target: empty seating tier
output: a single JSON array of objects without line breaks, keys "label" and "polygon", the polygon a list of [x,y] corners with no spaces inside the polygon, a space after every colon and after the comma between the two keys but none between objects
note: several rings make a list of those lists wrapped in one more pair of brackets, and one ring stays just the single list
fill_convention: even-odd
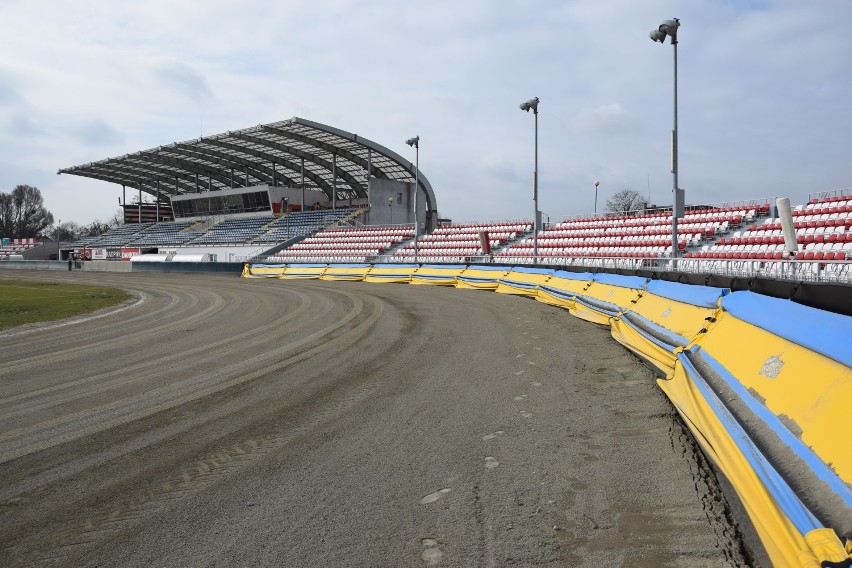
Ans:
[{"label": "empty seating tier", "polygon": [[414,233],[414,225],[402,225],[398,226],[381,226],[356,228],[338,227],[325,229],[301,241],[270,257],[269,261],[292,261],[296,262],[307,261],[362,261],[373,258],[388,251],[401,242],[412,237]]},{"label": "empty seating tier", "polygon": [[483,255],[479,233],[487,232],[492,251],[504,246],[532,230],[532,221],[477,223],[450,225],[437,228],[432,233],[420,236],[417,241],[417,252],[413,242],[405,245],[393,253],[393,260],[403,262],[409,262],[415,260],[415,251],[418,260],[430,262],[459,262],[471,257]]},{"label": "empty seating tier", "polygon": [[[651,213],[635,215],[621,215],[567,219],[550,227],[539,233],[537,241],[539,257],[557,259],[567,262],[574,257],[656,258],[672,256],[672,213]],[[685,251],[699,247],[736,227],[751,222],[768,211],[768,204],[749,208],[733,207],[692,209],[678,221],[678,250]],[[496,253],[495,257],[511,262],[532,262],[535,248],[535,237],[529,236]]]},{"label": "empty seating tier", "polygon": [[268,225],[265,232],[256,237],[252,242],[261,243],[269,243],[284,242],[299,236],[308,235],[324,227],[335,224],[350,215],[361,212],[361,208],[344,208],[340,209],[294,212],[283,216]]}]

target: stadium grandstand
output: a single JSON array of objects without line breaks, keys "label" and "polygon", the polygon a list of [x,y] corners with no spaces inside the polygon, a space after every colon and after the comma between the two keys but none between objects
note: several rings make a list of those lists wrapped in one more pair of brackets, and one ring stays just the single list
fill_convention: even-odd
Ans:
[{"label": "stadium grandstand", "polygon": [[20,259],[22,260],[33,255],[33,253],[39,253],[38,249],[43,246],[42,240],[37,238],[19,238],[3,237],[0,241],[0,260]]},{"label": "stadium grandstand", "polygon": [[[678,221],[674,245],[672,208],[647,208],[627,214],[599,214],[567,218],[544,225],[536,236],[532,219],[456,222],[439,219],[436,197],[428,178],[409,161],[380,144],[340,129],[296,117],[288,120],[186,141],[63,169],[58,172],[112,182],[122,186],[125,224],[100,235],[62,244],[61,258],[127,260],[153,254],[163,258],[197,253],[217,262],[257,262],[464,263],[574,267],[579,270],[613,270],[691,273],[777,280],[852,283],[852,189],[810,194],[808,202],[791,207],[793,238],[786,242],[775,198],[768,197],[714,205],[688,206]],[[138,193],[137,203],[127,204],[127,191]],[[143,203],[142,194],[152,196],[154,203]]]}]

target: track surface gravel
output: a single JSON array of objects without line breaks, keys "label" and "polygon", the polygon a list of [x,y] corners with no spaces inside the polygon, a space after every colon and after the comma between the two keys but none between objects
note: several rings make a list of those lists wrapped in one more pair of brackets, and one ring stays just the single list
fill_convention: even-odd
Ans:
[{"label": "track surface gravel", "polygon": [[648,370],[610,338],[608,329],[572,318],[563,310],[527,299],[473,290],[350,282],[248,280],[229,276],[16,272],[0,278],[96,283],[130,290],[136,299],[116,313],[0,333],[0,566],[306,566],[671,566],[712,567],[748,565],[740,539],[712,475]]}]

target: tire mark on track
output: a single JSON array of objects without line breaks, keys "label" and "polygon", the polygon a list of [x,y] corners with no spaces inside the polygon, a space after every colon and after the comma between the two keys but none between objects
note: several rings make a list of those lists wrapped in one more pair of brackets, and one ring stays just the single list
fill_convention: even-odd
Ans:
[{"label": "tire mark on track", "polygon": [[140,291],[136,291],[126,290],[136,299],[127,301],[122,305],[115,307],[105,308],[88,315],[76,316],[60,320],[56,320],[34,324],[25,324],[0,333],[0,339],[4,339],[4,344],[8,345],[11,338],[15,338],[37,332],[47,332],[73,325],[82,324],[106,317],[113,316],[119,313],[137,308],[150,299],[149,295]]},{"label": "tire mark on track", "polygon": [[[101,336],[113,336],[118,332],[122,334],[135,328],[147,325],[149,320],[163,314],[170,316],[179,315],[191,307],[184,306],[181,300],[181,294],[170,292],[165,288],[160,288],[155,290],[145,290],[151,298],[150,305],[164,297],[167,299],[165,303],[153,310],[115,322],[103,322],[88,338],[94,338]],[[22,338],[22,342],[16,342],[17,337],[4,343],[0,352],[13,349],[21,350],[17,355],[29,353],[39,350],[35,347],[26,349],[33,346],[28,338]],[[52,346],[57,347],[72,344],[79,339],[74,335],[61,334],[52,340]],[[132,293],[141,293],[144,291],[131,287],[113,285]],[[47,328],[45,332],[50,332],[53,328]]]},{"label": "tire mark on track", "polygon": [[[138,375],[134,374],[150,366],[150,361],[143,361],[136,364],[128,365],[115,370],[49,386],[0,399],[0,409],[6,409],[3,415],[4,420],[28,414],[65,402],[86,397],[98,392],[115,388],[129,382],[133,382],[153,376],[160,376],[157,372]],[[221,357],[227,357],[245,350],[239,342],[265,336],[267,332],[299,316],[311,306],[310,296],[301,292],[294,291],[301,301],[297,309],[279,319],[273,320],[264,325],[218,341],[157,358],[158,364],[173,363],[199,356],[207,352],[214,351]],[[59,391],[67,391],[76,389],[72,392],[30,402],[34,397],[41,397]],[[316,312],[307,324],[319,319],[329,311],[325,310]],[[75,390],[85,385],[95,385],[92,389],[84,391]],[[10,404],[20,401],[24,403],[7,409]]]},{"label": "tire mark on track", "polygon": [[[362,312],[364,305],[361,297],[340,291],[353,301],[353,307],[345,316],[334,323],[286,346],[285,352],[292,352],[323,339],[322,343],[303,351],[294,353],[275,363],[244,374],[239,373],[244,370],[262,364],[269,359],[280,357],[281,353],[264,353],[249,359],[225,366],[210,376],[186,380],[113,402],[96,408],[49,420],[39,424],[4,432],[0,436],[0,463],[116,426],[130,422],[160,411],[178,406],[202,397],[269,374],[297,362],[332,348],[348,337],[370,327],[380,316],[383,310],[381,304],[377,304],[377,310],[350,330],[331,338],[325,338],[350,323]],[[219,376],[232,377],[221,380]]]},{"label": "tire mark on track", "polygon": [[[159,511],[170,503],[217,482],[224,475],[232,474],[235,469],[309,435],[317,429],[331,422],[357,405],[374,396],[384,381],[376,371],[369,382],[350,388],[347,393],[328,402],[319,408],[290,419],[277,426],[267,435],[250,437],[226,444],[224,449],[218,449],[154,483],[152,487],[124,500],[113,502],[111,507],[88,514],[85,519],[76,521],[70,526],[51,531],[48,540],[58,545],[39,548],[37,554],[41,553],[39,561],[59,565],[73,563],[73,555],[84,556],[87,550],[130,528],[134,523]],[[359,340],[365,331],[372,328],[383,315],[384,307],[378,302],[373,312],[355,326],[324,344],[293,356],[300,359],[316,356],[349,340]],[[370,368],[377,371],[387,367],[392,377],[398,364],[395,360]],[[332,388],[336,394],[341,390],[336,383]],[[275,372],[271,366],[262,372]],[[289,365],[295,361],[281,362]]]},{"label": "tire mark on track", "polygon": [[64,544],[49,547],[48,551],[37,559],[41,562],[54,562],[59,566],[73,565],[71,555],[85,554],[86,549],[97,546],[130,527],[137,521],[155,513],[170,502],[182,498],[215,483],[223,476],[246,463],[260,458],[307,435],[373,395],[380,385],[377,381],[359,387],[333,404],[312,415],[310,419],[294,427],[277,431],[267,436],[246,439],[216,453],[205,457],[169,476],[155,487],[88,516],[85,520],[75,522],[73,526],[52,532],[48,538],[53,542]]},{"label": "tire mark on track", "polygon": [[[187,318],[170,323],[146,329],[146,331],[135,334],[124,332],[122,334],[123,339],[131,343],[138,343],[142,344],[170,331],[199,321],[220,310],[226,305],[223,297],[219,294],[209,294],[214,300],[200,312],[195,313]],[[95,357],[114,348],[115,334],[111,332],[105,340],[99,341],[95,339],[97,334],[89,335],[86,339],[86,351],[89,357]],[[39,365],[43,363],[44,355],[40,354],[35,356],[24,358],[20,358],[3,368],[0,377],[12,374],[16,374],[34,365]],[[54,363],[62,363],[79,357],[79,348],[75,346],[53,352],[50,359]],[[199,302],[199,298],[192,294],[190,302],[193,308]]]}]

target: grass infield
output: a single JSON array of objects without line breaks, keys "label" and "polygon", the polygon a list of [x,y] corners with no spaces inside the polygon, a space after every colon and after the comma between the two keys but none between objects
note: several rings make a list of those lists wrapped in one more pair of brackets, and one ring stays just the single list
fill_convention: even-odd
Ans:
[{"label": "grass infield", "polygon": [[0,280],[0,330],[24,324],[45,321],[50,321],[88,313],[122,303],[130,297],[128,293],[117,289],[95,286],[70,284],[8,280]]}]

